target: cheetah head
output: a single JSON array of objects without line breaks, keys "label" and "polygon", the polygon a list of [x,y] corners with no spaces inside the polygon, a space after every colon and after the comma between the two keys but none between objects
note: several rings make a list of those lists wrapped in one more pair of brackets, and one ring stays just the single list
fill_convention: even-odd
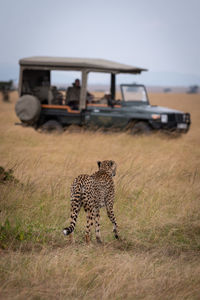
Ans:
[{"label": "cheetah head", "polygon": [[117,166],[115,162],[115,161],[110,160],[107,160],[103,161],[97,161],[97,163],[100,171],[101,170],[106,171],[107,174],[108,172],[111,176],[115,176],[116,174],[116,170]]}]

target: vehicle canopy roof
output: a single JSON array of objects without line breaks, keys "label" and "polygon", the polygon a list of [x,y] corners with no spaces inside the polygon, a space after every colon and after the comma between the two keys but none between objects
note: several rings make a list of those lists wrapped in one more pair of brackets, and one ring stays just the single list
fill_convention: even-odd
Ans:
[{"label": "vehicle canopy roof", "polygon": [[147,71],[147,69],[142,68],[134,66],[123,64],[116,62],[102,59],[86,58],[61,57],[38,56],[34,56],[32,57],[24,58],[19,61],[20,66],[29,68],[30,67],[38,67],[48,69],[62,69],[81,70],[94,71],[98,72],[121,73],[127,73],[138,74],[143,71]]}]

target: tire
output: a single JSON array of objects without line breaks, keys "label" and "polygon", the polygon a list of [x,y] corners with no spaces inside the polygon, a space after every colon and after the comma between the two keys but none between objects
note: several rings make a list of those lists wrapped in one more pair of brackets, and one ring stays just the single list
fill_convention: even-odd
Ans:
[{"label": "tire", "polygon": [[137,122],[131,130],[131,134],[135,135],[140,134],[142,134],[149,135],[152,131],[151,127],[149,126],[147,122],[139,121],[141,122]]},{"label": "tire", "polygon": [[48,133],[62,133],[63,131],[63,126],[58,122],[54,120],[50,120],[48,121],[42,125],[39,129],[41,132]]},{"label": "tire", "polygon": [[15,106],[15,110],[16,114],[20,120],[24,123],[31,125],[33,125],[38,119],[40,115],[41,109],[41,104],[37,97],[30,95],[22,95],[24,96],[20,97]]}]

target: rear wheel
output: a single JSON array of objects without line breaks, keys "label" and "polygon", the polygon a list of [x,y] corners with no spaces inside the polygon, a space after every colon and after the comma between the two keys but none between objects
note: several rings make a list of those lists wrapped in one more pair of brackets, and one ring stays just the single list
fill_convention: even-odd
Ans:
[{"label": "rear wheel", "polygon": [[42,125],[39,129],[41,132],[48,133],[62,133],[63,131],[63,126],[58,122],[54,120],[50,120],[48,121]]},{"label": "rear wheel", "polygon": [[139,121],[141,122],[137,122],[134,126],[135,127],[131,128],[131,134],[135,135],[138,134],[146,134],[146,135],[150,134],[152,130],[150,126],[149,126],[147,122]]}]

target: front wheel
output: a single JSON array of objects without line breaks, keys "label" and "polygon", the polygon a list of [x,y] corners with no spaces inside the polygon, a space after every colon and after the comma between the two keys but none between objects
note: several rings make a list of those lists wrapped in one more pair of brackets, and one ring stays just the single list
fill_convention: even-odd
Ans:
[{"label": "front wheel", "polygon": [[151,133],[152,131],[152,129],[147,122],[139,121],[141,122],[137,122],[131,129],[131,134],[135,135],[138,134],[145,134],[147,135]]},{"label": "front wheel", "polygon": [[39,129],[39,131],[46,133],[62,133],[63,131],[63,126],[58,122],[54,120],[50,120],[48,121],[42,125]]}]

